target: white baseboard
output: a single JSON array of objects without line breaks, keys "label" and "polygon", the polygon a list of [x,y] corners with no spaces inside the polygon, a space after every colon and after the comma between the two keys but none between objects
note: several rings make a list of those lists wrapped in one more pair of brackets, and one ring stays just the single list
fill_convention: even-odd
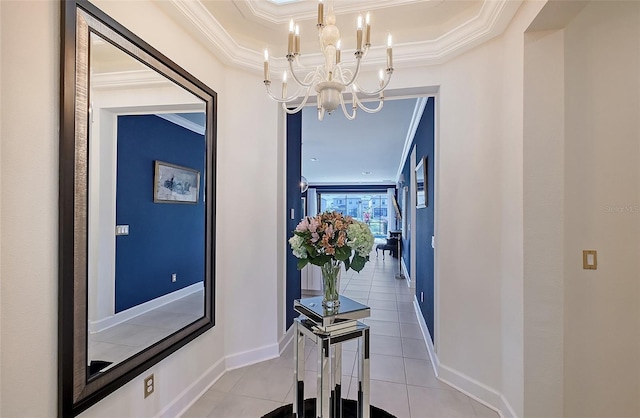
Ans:
[{"label": "white baseboard", "polygon": [[440,363],[439,370],[438,379],[498,413],[501,418],[517,418],[513,410],[507,400],[496,390],[454,369]]},{"label": "white baseboard", "polygon": [[[280,355],[279,348],[280,344],[276,343],[253,350],[249,350],[239,353],[227,356],[221,359],[212,366],[187,388],[183,391],[166,407],[157,416],[157,418],[171,418],[181,416],[208,390],[228,371],[275,358]],[[286,333],[281,341],[286,341]],[[289,343],[284,342],[283,348]],[[287,340],[291,341],[291,337]]]},{"label": "white baseboard", "polygon": [[227,371],[232,370],[279,357],[279,344],[275,343],[258,348],[230,355],[225,357],[225,365]]},{"label": "white baseboard", "polygon": [[400,256],[400,260],[402,272],[406,279],[407,286],[410,288],[414,288],[416,286],[415,285],[410,276],[407,268],[403,258],[401,257]]},{"label": "white baseboard", "polygon": [[286,332],[281,338],[278,343],[279,347],[279,352],[281,355],[288,345],[292,342],[293,338],[293,326],[290,326],[287,330]]},{"label": "white baseboard", "polygon": [[178,417],[185,413],[214,383],[220,379],[225,372],[225,359],[222,358],[207,370],[195,381],[185,389],[166,407],[156,416],[159,418],[171,418]]},{"label": "white baseboard", "polygon": [[430,359],[437,379],[450,386],[498,413],[501,418],[517,418],[517,416],[509,403],[503,395],[496,390],[456,370],[441,363],[435,351],[433,343],[427,326],[418,304],[417,297],[414,297],[414,310],[425,341]]},{"label": "white baseboard", "polygon": [[192,294],[204,290],[203,282],[199,282],[186,287],[141,304],[111,316],[95,321],[88,321],[88,329],[90,333],[97,333],[134,318],[145,313]]},{"label": "white baseboard", "polygon": [[417,296],[414,296],[414,308],[418,323],[422,332],[423,337],[427,346],[428,354],[430,358],[432,366],[434,370],[436,377],[438,377],[439,360],[436,353],[429,331],[423,316],[421,312],[417,298]]}]

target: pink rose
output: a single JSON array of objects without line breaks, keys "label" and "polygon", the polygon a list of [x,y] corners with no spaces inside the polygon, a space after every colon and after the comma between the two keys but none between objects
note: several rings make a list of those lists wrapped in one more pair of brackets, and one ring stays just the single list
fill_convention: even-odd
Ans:
[{"label": "pink rose", "polygon": [[310,221],[308,226],[308,230],[313,233],[315,233],[316,232],[319,225],[319,223],[317,219],[315,218],[310,218]]},{"label": "pink rose", "polygon": [[307,217],[306,217],[302,219],[302,220],[296,227],[296,231],[299,232],[304,232],[309,229],[309,223]]}]

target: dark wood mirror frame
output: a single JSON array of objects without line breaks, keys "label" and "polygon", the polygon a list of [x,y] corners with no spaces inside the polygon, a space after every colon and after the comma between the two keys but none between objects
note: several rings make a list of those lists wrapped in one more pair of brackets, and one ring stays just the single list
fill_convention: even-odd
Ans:
[{"label": "dark wood mirror frame", "polygon": [[[59,287],[58,392],[58,417],[76,416],[195,338],[214,326],[215,281],[213,264],[215,259],[215,161],[217,93],[211,89],[87,1],[61,0],[61,81],[59,189]],[[199,319],[97,376],[89,377],[87,366],[87,203],[88,186],[87,177],[87,160],[88,81],[80,78],[88,79],[88,50],[79,50],[77,42],[79,37],[88,37],[89,32],[95,32],[115,46],[137,59],[202,100],[206,108],[206,124],[205,141],[206,157],[204,183],[206,196],[205,215],[205,240],[204,315]]]}]

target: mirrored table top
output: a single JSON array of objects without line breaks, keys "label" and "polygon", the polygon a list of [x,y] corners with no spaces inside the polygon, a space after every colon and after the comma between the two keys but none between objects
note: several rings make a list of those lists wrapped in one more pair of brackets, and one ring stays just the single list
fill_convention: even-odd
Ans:
[{"label": "mirrored table top", "polygon": [[310,319],[320,326],[325,327],[339,322],[359,320],[370,316],[370,307],[349,298],[339,295],[340,304],[338,308],[329,310],[322,305],[323,296],[294,300],[294,310]]}]

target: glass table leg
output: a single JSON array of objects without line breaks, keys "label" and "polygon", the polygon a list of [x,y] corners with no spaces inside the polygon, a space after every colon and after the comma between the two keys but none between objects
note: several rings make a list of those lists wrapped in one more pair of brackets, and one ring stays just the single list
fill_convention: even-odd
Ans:
[{"label": "glass table leg", "polygon": [[304,418],[304,384],[305,362],[305,353],[304,349],[306,336],[299,330],[299,321],[294,321],[294,333],[295,337],[293,342],[294,346],[294,383],[293,416],[296,418]]},{"label": "glass table leg", "polygon": [[342,418],[342,397],[341,388],[342,366],[342,343],[337,343],[332,346],[332,361],[331,365],[332,371],[332,391],[331,396],[332,402],[332,418]]},{"label": "glass table leg", "polygon": [[316,418],[329,418],[330,416],[330,368],[330,349],[329,339],[318,335],[317,340],[318,361],[317,374],[317,388],[316,411]]},{"label": "glass table leg", "polygon": [[362,337],[358,339],[358,415],[357,413],[358,418],[370,418],[370,352],[369,348],[370,344],[370,331],[368,328],[363,331]]}]

